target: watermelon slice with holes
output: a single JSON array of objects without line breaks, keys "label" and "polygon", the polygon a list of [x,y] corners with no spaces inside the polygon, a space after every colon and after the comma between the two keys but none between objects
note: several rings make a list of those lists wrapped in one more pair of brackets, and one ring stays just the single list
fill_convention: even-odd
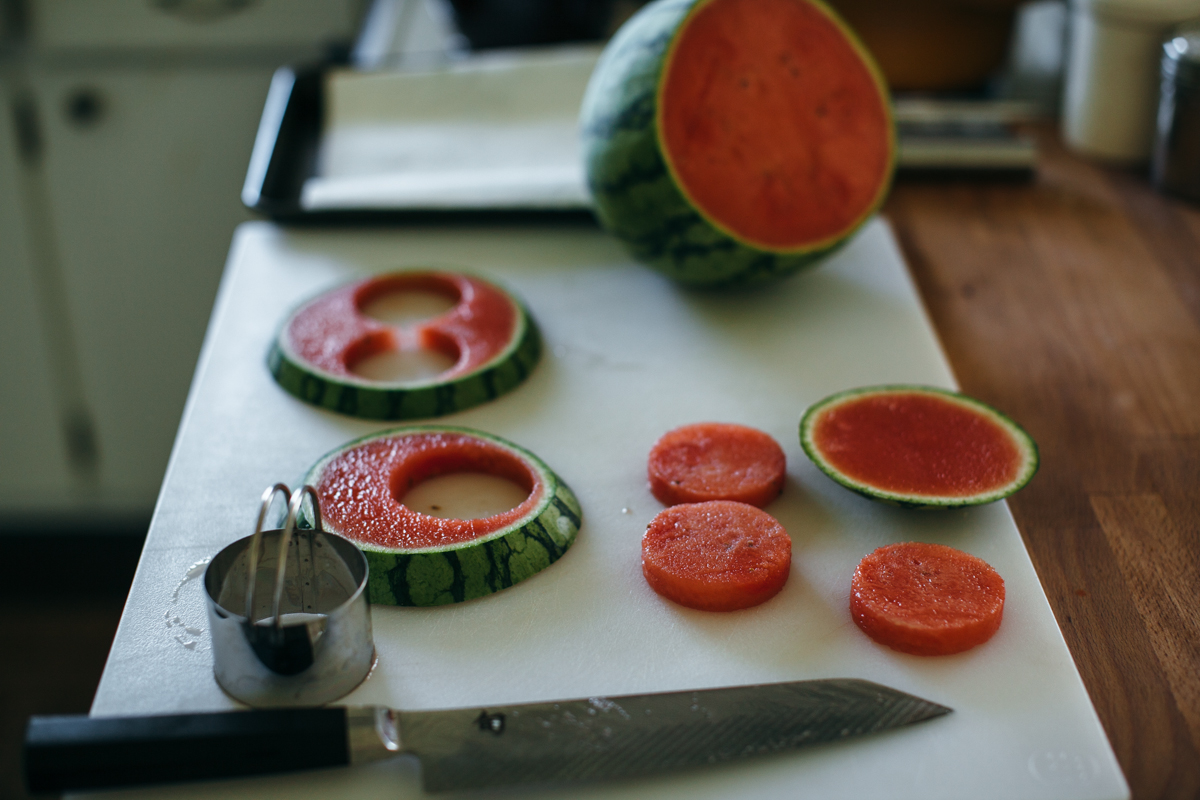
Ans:
[{"label": "watermelon slice with holes", "polygon": [[[410,271],[377,276],[335,288],[301,305],[283,323],[268,357],[269,370],[283,389],[308,403],[348,415],[367,419],[398,420],[430,418],[461,411],[486,402],[516,388],[530,373],[540,358],[541,338],[533,319],[519,302],[504,290],[481,278],[452,272]],[[438,352],[454,363],[448,370],[431,378],[413,381],[381,381],[355,375],[354,367],[365,359],[384,353],[423,350]],[[430,319],[404,326],[390,325],[367,316],[362,310],[381,297],[406,291],[439,294],[454,303],[451,309]]]},{"label": "watermelon slice with holes", "polygon": [[859,388],[830,396],[807,409],[800,423],[800,441],[805,452],[824,473],[842,485],[869,498],[909,507],[951,508],[989,503],[1009,496],[1027,484],[1039,466],[1039,452],[1033,439],[1015,422],[984,403],[961,394],[935,387],[902,385]]},{"label": "watermelon slice with holes", "polygon": [[887,86],[869,54],[842,20],[820,0],[656,0],[634,15],[608,44],[590,80],[581,111],[586,174],[598,219],[639,258],[682,284],[704,286],[762,282],[788,275],[821,259],[843,244],[883,204],[894,170],[896,143]]},{"label": "watermelon slice with holes", "polygon": [[[366,555],[370,570],[368,593],[371,603],[410,606],[436,606],[485,596],[527,579],[561,558],[575,540],[582,521],[582,509],[570,488],[536,455],[497,436],[466,428],[446,426],[409,426],[379,432],[351,442],[325,455],[309,470],[304,482],[317,489],[324,528],[355,542]],[[509,480],[529,492],[525,500],[511,510],[478,519],[443,519],[416,511],[403,504],[405,493],[428,478],[463,472],[485,473]]]}]

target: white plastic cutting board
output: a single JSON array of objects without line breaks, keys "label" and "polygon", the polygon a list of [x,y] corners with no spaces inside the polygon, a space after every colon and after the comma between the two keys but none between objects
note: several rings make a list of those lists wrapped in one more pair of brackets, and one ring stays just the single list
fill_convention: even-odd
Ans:
[{"label": "white plastic cutting board", "polygon": [[[871,679],[955,708],[947,717],[879,735],[696,772],[604,785],[504,792],[503,796],[629,798],[975,798],[1115,800],[1129,794],[1005,504],[952,512],[914,512],[871,503],[838,487],[814,468],[799,448],[796,425],[806,405],[848,386],[904,382],[955,385],[888,228],[875,220],[844,251],[817,269],[757,292],[687,292],[628,260],[614,241],[588,227],[288,232],[259,222],[238,230],[146,549],[92,710],[98,716],[233,708],[214,683],[196,563],[251,531],[259,494],[273,481],[293,481],[325,451],[388,424],[359,421],[310,407],[279,390],[263,365],[271,338],[288,308],[333,284],[384,270],[427,265],[467,268],[507,285],[528,303],[544,332],[546,355],[527,383],[493,403],[444,419],[504,436],[538,453],[575,489],[585,513],[576,546],[545,572],[489,598],[434,609],[373,608],[379,667],[346,703],[378,703],[409,709],[495,704],[838,676]],[[787,488],[767,509],[783,523],[795,543],[792,574],[783,592],[761,607],[733,613],[698,613],[663,600],[649,589],[640,573],[640,537],[660,506],[645,486],[645,458],[653,441],[671,427],[703,420],[733,421],[764,429],[782,444],[789,459]],[[1004,625],[989,643],[964,654],[934,659],[903,655],[873,643],[850,621],[847,588],[857,560],[879,545],[904,540],[944,542],[987,559],[1007,581]],[[415,761],[404,758],[368,767],[171,789],[171,797],[409,798],[421,795]],[[128,796],[164,796],[160,787]]]}]

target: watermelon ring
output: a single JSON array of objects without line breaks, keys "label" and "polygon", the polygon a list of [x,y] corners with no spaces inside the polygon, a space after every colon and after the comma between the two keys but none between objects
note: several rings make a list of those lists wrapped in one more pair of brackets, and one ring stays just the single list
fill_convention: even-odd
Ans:
[{"label": "watermelon ring", "polygon": [[[379,432],[347,443],[322,457],[310,470],[303,481],[317,490],[325,528],[354,542],[365,552],[370,570],[368,593],[371,603],[411,606],[435,606],[486,596],[532,576],[560,558],[575,540],[583,512],[573,492],[546,464],[530,452],[499,437],[466,428],[445,426],[408,426]],[[482,472],[507,479],[529,490],[527,498],[513,509],[488,517],[467,520],[437,518],[409,509],[401,500],[409,489],[429,478],[456,472]]]},{"label": "watermelon ring", "polygon": [[[450,272],[416,271],[386,274],[340,286],[302,304],[283,323],[268,356],[268,367],[280,386],[305,402],[355,417],[392,420],[428,418],[453,413],[487,402],[517,387],[530,373],[541,356],[541,339],[535,323],[521,304],[505,291],[480,278]],[[353,367],[365,358],[385,352],[423,349],[438,351],[454,360],[453,367],[429,380],[406,382],[376,381],[353,374]],[[447,296],[456,302],[453,308],[431,319],[407,326],[389,325],[366,316],[361,309],[383,295],[406,291],[421,291]]]}]

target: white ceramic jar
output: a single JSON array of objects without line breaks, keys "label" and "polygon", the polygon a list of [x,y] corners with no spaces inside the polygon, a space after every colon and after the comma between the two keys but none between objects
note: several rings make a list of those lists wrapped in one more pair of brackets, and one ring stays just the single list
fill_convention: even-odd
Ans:
[{"label": "white ceramic jar", "polygon": [[1115,162],[1135,163],[1148,160],[1152,151],[1158,95],[1161,42],[1172,26],[1188,18],[1200,16],[1200,0],[1071,0],[1071,31],[1063,104],[1062,129],[1065,142],[1080,153]]}]

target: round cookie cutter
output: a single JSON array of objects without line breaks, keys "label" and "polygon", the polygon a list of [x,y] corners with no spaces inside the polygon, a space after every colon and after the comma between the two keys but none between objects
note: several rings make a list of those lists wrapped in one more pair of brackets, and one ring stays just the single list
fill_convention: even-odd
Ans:
[{"label": "round cookie cutter", "polygon": [[[207,566],[203,581],[212,641],[214,675],[218,684],[230,696],[252,707],[309,706],[331,702],[349,693],[367,677],[375,661],[367,587],[368,567],[364,554],[349,541],[323,530],[317,494],[310,485],[291,492],[285,484],[277,484],[264,491],[254,533],[222,549]],[[286,520],[282,529],[262,530],[276,494],[289,498]],[[298,527],[305,498],[310,500],[312,528]]]}]

